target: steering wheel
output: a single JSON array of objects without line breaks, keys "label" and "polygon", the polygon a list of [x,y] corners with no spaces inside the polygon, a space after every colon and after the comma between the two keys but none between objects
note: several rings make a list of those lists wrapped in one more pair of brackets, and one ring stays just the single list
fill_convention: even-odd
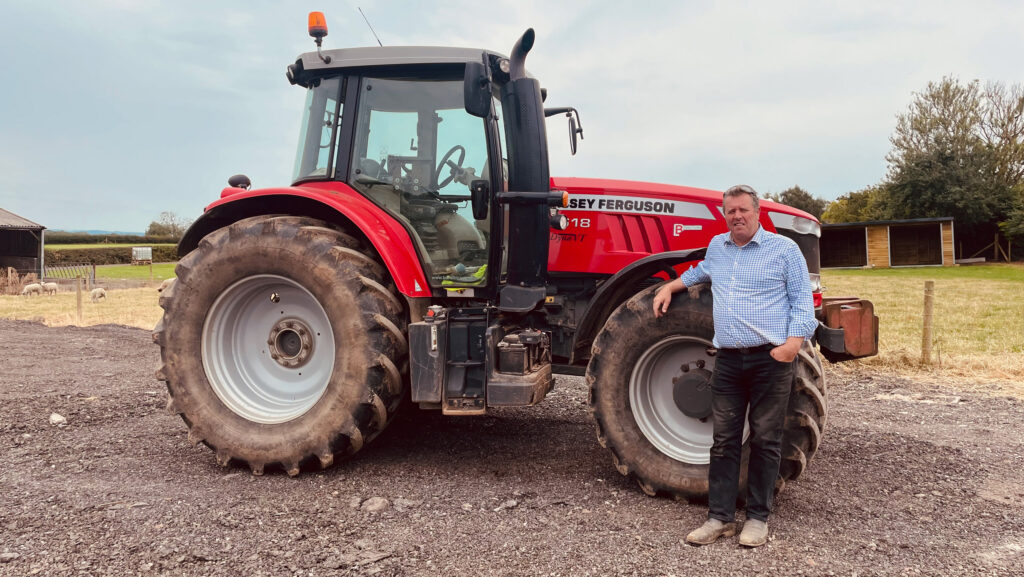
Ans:
[{"label": "steering wheel", "polygon": [[[436,188],[440,189],[452,182],[456,175],[455,173],[461,169],[465,159],[466,149],[460,145],[455,145],[442,157],[434,174],[433,180],[438,183]],[[448,177],[440,181],[442,171],[446,165],[452,167]],[[457,152],[459,152],[458,160],[454,161],[450,158]]]}]

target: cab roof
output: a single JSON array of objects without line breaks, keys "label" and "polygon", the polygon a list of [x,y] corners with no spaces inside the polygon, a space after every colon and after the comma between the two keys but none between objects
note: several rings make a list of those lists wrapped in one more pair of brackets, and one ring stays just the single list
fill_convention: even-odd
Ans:
[{"label": "cab roof", "polygon": [[326,64],[317,52],[304,53],[298,59],[305,71],[321,71],[350,68],[386,66],[399,66],[433,64],[463,64],[467,62],[481,62],[484,56],[495,56],[499,58],[506,58],[502,54],[482,49],[435,46],[385,46],[381,47],[363,47],[323,50],[321,54],[329,58],[330,62]]}]

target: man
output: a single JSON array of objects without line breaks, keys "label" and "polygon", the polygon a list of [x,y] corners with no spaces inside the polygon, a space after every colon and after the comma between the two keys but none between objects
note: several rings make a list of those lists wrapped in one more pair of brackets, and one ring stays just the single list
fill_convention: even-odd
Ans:
[{"label": "man", "polygon": [[793,372],[793,363],[805,339],[812,336],[816,327],[808,269],[799,248],[792,240],[764,230],[759,224],[758,194],[749,186],[741,185],[728,189],[723,196],[723,211],[730,232],[717,235],[710,241],[704,262],[658,289],[653,305],[656,318],[667,312],[672,295],[694,285],[711,281],[714,309],[714,345],[718,350],[712,384],[713,445],[710,452],[708,522],[688,535],[686,541],[698,545],[709,544],[721,537],[730,537],[736,533],[735,515],[745,420],[750,422],[750,455],[748,464],[746,521],[739,539],[741,546],[756,547],[767,542],[769,515],[781,458],[781,443]]}]

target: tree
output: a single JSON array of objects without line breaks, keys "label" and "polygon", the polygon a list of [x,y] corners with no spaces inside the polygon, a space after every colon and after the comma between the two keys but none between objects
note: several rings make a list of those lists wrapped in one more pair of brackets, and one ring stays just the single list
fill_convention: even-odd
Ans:
[{"label": "tree", "polygon": [[982,137],[995,152],[995,179],[1003,186],[1011,187],[1019,186],[1024,180],[1024,86],[1014,85],[1008,88],[1000,83],[988,83],[984,93],[984,121],[981,125]]},{"label": "tree", "polygon": [[1008,89],[1000,84],[990,84],[983,90],[977,80],[962,85],[957,79],[947,77],[936,83],[930,82],[924,91],[916,93],[907,111],[898,115],[896,128],[890,140],[894,148],[887,156],[889,167],[882,206],[885,218],[955,217],[959,237],[989,238],[999,222],[1006,222],[1018,201],[1016,192],[1024,177],[1024,90],[1016,85]]},{"label": "tree", "polygon": [[882,184],[865,188],[859,191],[851,192],[840,196],[834,201],[828,203],[821,217],[821,221],[831,223],[862,222],[887,219],[884,204],[888,192]]},{"label": "tree", "polygon": [[1013,207],[1009,212],[1007,220],[999,225],[1003,234],[1009,238],[1016,240],[1024,240],[1024,186],[1018,186],[1015,191],[1016,199]]},{"label": "tree", "polygon": [[165,211],[160,213],[158,220],[151,222],[146,231],[146,236],[165,236],[180,239],[190,224],[188,221],[179,218],[174,212]]},{"label": "tree", "polygon": [[999,225],[1003,234],[1012,239],[1024,240],[1024,87],[1015,84],[1009,88],[1000,83],[989,83],[985,90],[986,100],[985,117],[986,121],[983,125],[983,136],[995,151],[997,159],[995,170],[996,181],[1000,187],[1005,187],[1011,190],[1011,208],[1008,212],[1006,220]]},{"label": "tree", "polygon": [[799,186],[796,185],[779,193],[767,193],[766,197],[772,200],[804,211],[820,219],[827,203],[825,200],[814,196]]}]

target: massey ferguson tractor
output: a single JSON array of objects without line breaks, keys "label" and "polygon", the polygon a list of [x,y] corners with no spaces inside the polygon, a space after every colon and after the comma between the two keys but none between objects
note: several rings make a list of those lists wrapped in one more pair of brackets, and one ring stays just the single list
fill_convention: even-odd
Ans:
[{"label": "massey ferguson tractor", "polygon": [[[169,389],[168,409],[186,422],[190,442],[208,445],[220,465],[245,464],[257,475],[273,469],[292,475],[327,466],[359,450],[383,431],[403,404],[452,415],[482,415],[491,407],[530,406],[542,401],[558,374],[585,375],[598,438],[620,473],[634,477],[645,493],[697,499],[705,494],[712,433],[710,381],[715,364],[711,294],[706,285],[674,298],[668,314],[655,320],[651,305],[656,286],[701,260],[710,237],[727,230],[720,192],[660,184],[550,176],[545,117],[567,115],[572,152],[582,131],[575,108],[545,108],[546,91],[524,68],[535,34],[529,29],[506,56],[486,50],[443,47],[380,47],[321,50],[327,30],[321,14],[312,13],[309,27],[318,47],[287,66],[287,79],[307,92],[291,187],[252,189],[246,176],[237,174],[180,241],[177,280],[159,298],[165,314],[153,333],[163,358],[157,376]],[[856,299],[822,299],[819,277],[819,222],[800,210],[763,200],[759,224],[796,241],[808,261],[820,328],[800,353],[788,411],[778,487],[801,474],[819,446],[828,415],[827,391],[818,351],[832,362],[877,354],[877,321],[870,303]]]}]

